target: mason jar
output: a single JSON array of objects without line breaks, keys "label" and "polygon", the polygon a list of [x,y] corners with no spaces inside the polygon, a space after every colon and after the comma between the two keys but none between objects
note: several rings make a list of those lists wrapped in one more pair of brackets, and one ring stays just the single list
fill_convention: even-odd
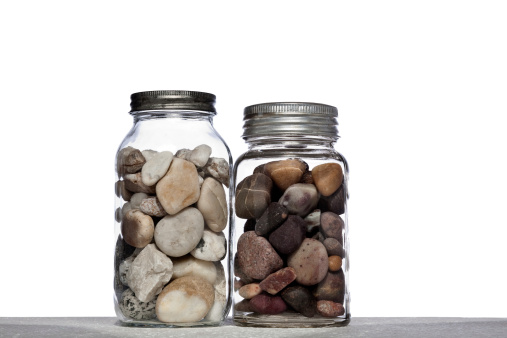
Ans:
[{"label": "mason jar", "polygon": [[114,302],[117,316],[122,324],[136,326],[186,326],[219,325],[227,315],[230,305],[229,267],[231,263],[228,247],[230,243],[229,208],[229,188],[232,159],[228,147],[213,126],[215,95],[192,91],[168,90],[135,93],[131,95],[131,114],[133,118],[133,126],[119,147],[116,157],[116,209],[115,213]]},{"label": "mason jar", "polygon": [[234,322],[239,325],[273,327],[311,327],[347,325],[350,321],[349,268],[349,246],[347,217],[348,181],[348,166],[344,157],[333,146],[338,139],[337,122],[338,111],[335,107],[318,103],[280,102],[253,105],[245,108],[243,138],[248,145],[248,151],[239,157],[234,167],[233,182],[235,188],[234,211],[234,240],[233,244],[234,264]]}]

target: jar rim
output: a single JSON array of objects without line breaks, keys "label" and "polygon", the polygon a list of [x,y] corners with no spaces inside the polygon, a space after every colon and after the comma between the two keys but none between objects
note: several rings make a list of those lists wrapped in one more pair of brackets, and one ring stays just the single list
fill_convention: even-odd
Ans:
[{"label": "jar rim", "polygon": [[215,104],[216,100],[216,96],[213,94],[205,92],[182,90],[157,90],[155,91],[148,91],[133,93],[131,96],[131,108],[130,113],[140,111],[163,110],[205,111],[206,112],[216,113]]}]

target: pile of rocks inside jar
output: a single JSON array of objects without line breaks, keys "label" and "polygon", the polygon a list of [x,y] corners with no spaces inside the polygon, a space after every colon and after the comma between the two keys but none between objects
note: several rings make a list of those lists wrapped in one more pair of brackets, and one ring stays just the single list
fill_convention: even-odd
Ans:
[{"label": "pile of rocks inside jar", "polygon": [[251,175],[242,180],[236,187],[235,202],[235,211],[238,218],[248,219],[244,227],[244,233],[239,237],[234,262],[235,288],[243,300],[235,305],[236,315],[251,312],[266,315],[274,315],[294,310],[307,317],[321,316],[326,317],[336,317],[344,314],[345,277],[342,268],[345,221],[339,216],[345,212],[345,192],[342,167],[336,163],[326,163],[316,166],[310,171],[307,163],[299,159],[288,159],[268,163],[258,166]]},{"label": "pile of rocks inside jar", "polygon": [[117,157],[117,172],[120,179],[116,184],[116,194],[126,202],[116,210],[116,220],[121,223],[121,233],[116,244],[115,263],[115,289],[120,311],[129,320],[158,320],[167,323],[176,323],[204,321],[221,321],[227,301],[226,278],[221,261],[226,257],[227,243],[223,232],[228,222],[228,207],[224,186],[229,187],[229,164],[225,159],[210,157],[212,150],[208,145],[201,145],[192,150],[182,149],[174,154],[168,151],[139,150],[129,146],[120,150]]}]

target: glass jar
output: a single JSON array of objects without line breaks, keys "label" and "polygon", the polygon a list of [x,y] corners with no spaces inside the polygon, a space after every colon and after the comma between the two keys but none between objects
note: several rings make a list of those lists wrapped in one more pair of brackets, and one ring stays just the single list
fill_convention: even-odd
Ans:
[{"label": "glass jar", "polygon": [[207,93],[188,91],[152,91],[136,93],[131,96],[131,114],[134,119],[133,127],[120,145],[116,159],[116,195],[115,232],[116,243],[114,265],[114,299],[116,314],[122,324],[134,326],[186,326],[219,325],[225,318],[230,307],[230,289],[229,274],[231,262],[228,248],[230,243],[229,210],[229,189],[232,158],[228,147],[213,126],[215,96]]},{"label": "glass jar", "polygon": [[311,327],[347,325],[350,320],[350,301],[348,277],[349,263],[349,247],[347,218],[348,180],[348,166],[344,157],[332,147],[338,138],[337,123],[337,109],[332,106],[314,103],[282,103],[260,104],[246,107],[244,111],[244,140],[248,143],[249,150],[239,157],[234,167],[233,182],[235,189],[234,214],[234,320],[237,325],[275,327]]}]

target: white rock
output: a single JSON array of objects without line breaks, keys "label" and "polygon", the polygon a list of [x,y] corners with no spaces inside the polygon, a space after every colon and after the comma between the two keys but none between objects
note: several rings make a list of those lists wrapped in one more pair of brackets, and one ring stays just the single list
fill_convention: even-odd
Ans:
[{"label": "white rock", "polygon": [[204,178],[199,175],[198,179],[199,183],[199,187],[201,188],[204,181]]},{"label": "white rock", "polygon": [[156,197],[149,197],[145,199],[144,199],[139,207],[141,211],[148,215],[158,217],[163,217],[167,215],[166,211],[164,209]]},{"label": "white rock", "polygon": [[186,158],[189,161],[193,163],[198,167],[200,168],[206,165],[212,151],[211,147],[207,145],[203,144],[196,147],[189,153],[187,153]]},{"label": "white rock", "polygon": [[187,158],[187,154],[191,152],[191,150],[189,149],[184,148],[179,150],[178,150],[175,155],[175,157],[182,159],[186,159]]},{"label": "white rock", "polygon": [[190,255],[188,255],[179,258],[175,258],[172,260],[173,264],[173,274],[172,279],[175,279],[186,276],[193,276],[200,277],[206,280],[212,284],[214,284],[217,278],[217,270],[216,266],[213,262],[200,260]]},{"label": "white rock", "polygon": [[210,177],[205,179],[201,189],[201,193],[197,203],[197,207],[203,216],[207,226],[213,231],[218,232],[224,230],[227,224],[228,215],[228,211],[225,191],[221,183]]},{"label": "white rock", "polygon": [[146,161],[149,161],[152,157],[158,153],[157,151],[148,149],[141,152],[144,157]]},{"label": "white rock", "polygon": [[121,300],[119,303],[119,306],[121,311],[125,317],[138,320],[145,320],[154,319],[156,316],[156,298],[148,302],[142,302],[136,297],[134,293],[131,289],[127,289],[122,293]]},{"label": "white rock", "polygon": [[119,270],[120,280],[123,285],[128,286],[127,275],[128,272],[136,256],[132,255],[121,262],[119,266]]},{"label": "white rock", "polygon": [[225,256],[226,250],[226,240],[223,232],[217,233],[207,229],[205,229],[202,238],[194,249],[189,253],[196,258],[207,261],[218,261],[222,260]]},{"label": "white rock", "polygon": [[307,225],[307,232],[311,232],[315,227],[319,227],[320,226],[320,222],[321,212],[319,209],[316,209],[307,216],[304,219]]},{"label": "white rock", "polygon": [[148,244],[133,261],[126,276],[129,287],[133,290],[137,298],[143,302],[148,302],[154,299],[156,295],[160,293],[165,284],[171,279],[173,272],[173,265],[171,260],[161,252],[157,250],[154,244]]},{"label": "white rock", "polygon": [[224,158],[219,158],[211,157],[208,161],[206,165],[203,169],[205,175],[210,176],[216,179],[227,187],[229,187],[229,164]]},{"label": "white rock", "polygon": [[132,209],[139,209],[141,204],[143,200],[149,197],[146,193],[137,193],[133,194],[130,200],[131,208]]},{"label": "white rock", "polygon": [[187,254],[194,249],[202,237],[204,229],[204,221],[202,215],[196,208],[189,207],[174,215],[168,215],[158,222],[154,232],[155,243],[160,250],[169,256],[174,257],[180,257]]},{"label": "white rock", "polygon": [[204,320],[215,321],[221,321],[223,317],[227,299],[227,286],[224,269],[220,262],[214,262],[217,269],[217,276],[216,280],[214,284],[215,296],[214,302],[212,307],[206,316]]},{"label": "white rock", "polygon": [[165,151],[153,155],[151,159],[144,164],[141,171],[142,175],[142,180],[144,184],[148,186],[152,186],[156,184],[167,172],[169,168],[173,158],[173,153],[169,151]]}]

